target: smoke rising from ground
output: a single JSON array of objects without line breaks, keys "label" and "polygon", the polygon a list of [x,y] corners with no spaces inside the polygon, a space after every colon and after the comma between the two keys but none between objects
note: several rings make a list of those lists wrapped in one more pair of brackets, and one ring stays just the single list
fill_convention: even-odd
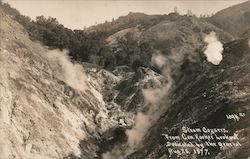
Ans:
[{"label": "smoke rising from ground", "polygon": [[160,53],[157,53],[153,54],[151,59],[151,63],[156,66],[160,69],[162,69],[166,63],[167,61],[166,57],[164,56]]},{"label": "smoke rising from ground", "polygon": [[167,60],[166,57],[161,54],[157,53],[152,56],[151,60],[152,64],[157,66],[158,68],[162,70],[162,73],[164,77],[165,77],[167,82],[162,86],[158,88],[151,88],[142,90],[144,98],[149,108],[147,112],[138,112],[135,118],[135,124],[132,129],[126,130],[126,134],[128,138],[127,144],[128,148],[124,151],[119,150],[119,148],[115,148],[110,152],[103,154],[103,159],[123,159],[128,155],[132,153],[139,147],[141,142],[148,131],[148,130],[157,120],[160,116],[165,109],[166,111],[166,104],[162,105],[163,99],[167,96],[171,86],[172,86],[172,79],[170,75],[170,71],[166,64],[167,64]]},{"label": "smoke rising from ground", "polygon": [[159,88],[154,88],[144,89],[143,92],[144,97],[145,101],[149,104],[149,108],[147,112],[145,113],[140,112],[137,114],[134,127],[130,130],[129,129],[126,133],[128,137],[128,141],[129,147],[133,150],[138,147],[138,145],[142,140],[148,130],[156,121],[164,110],[165,106],[164,108],[161,103],[162,102],[164,97],[166,97],[172,84],[172,79],[170,75],[170,72],[166,64],[168,62],[167,61],[166,57],[159,53],[153,54],[153,55],[151,59],[152,64],[157,66],[158,68],[162,70],[162,75],[166,78],[167,82],[167,83],[163,84],[163,86]]},{"label": "smoke rising from ground", "polygon": [[58,72],[55,72],[55,76],[60,79],[73,88],[82,91],[84,91],[87,87],[86,83],[87,79],[83,68],[80,64],[74,63],[73,64],[68,56],[68,52],[65,50],[61,51],[57,50],[50,50],[52,51],[48,51],[47,55],[52,65],[52,67],[56,67],[58,68],[54,70],[58,70]]},{"label": "smoke rising from ground", "polygon": [[208,61],[215,65],[219,65],[220,63],[223,58],[222,54],[223,50],[223,44],[217,39],[216,34],[215,32],[211,32],[204,38],[204,42],[207,44],[206,51],[205,49],[204,53],[206,56],[207,57],[207,61]]},{"label": "smoke rising from ground", "polygon": [[130,147],[132,147],[136,145],[142,138],[145,130],[150,126],[150,122],[151,122],[149,117],[146,115],[140,112],[139,112],[136,117],[135,122],[136,124],[133,129],[127,131],[126,133],[128,137],[128,142]]}]

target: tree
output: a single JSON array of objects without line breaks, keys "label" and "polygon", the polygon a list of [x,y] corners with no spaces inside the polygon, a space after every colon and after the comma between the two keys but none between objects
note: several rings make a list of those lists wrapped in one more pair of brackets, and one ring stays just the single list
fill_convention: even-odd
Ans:
[{"label": "tree", "polygon": [[26,28],[28,28],[28,30],[31,26],[31,20],[28,16],[18,15],[15,17],[15,21],[16,20]]}]

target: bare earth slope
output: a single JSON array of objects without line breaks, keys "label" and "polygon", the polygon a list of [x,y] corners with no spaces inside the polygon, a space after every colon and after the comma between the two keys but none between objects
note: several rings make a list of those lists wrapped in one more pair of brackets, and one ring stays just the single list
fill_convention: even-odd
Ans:
[{"label": "bare earth slope", "polygon": [[[48,57],[49,51],[39,43],[31,42],[21,25],[12,20],[10,16],[7,15],[0,9],[0,66],[0,134],[1,138],[0,143],[0,159],[14,158],[18,159],[51,158],[62,158],[70,154],[80,155],[79,145],[79,141],[91,137],[89,136],[98,138],[99,134],[118,123],[111,120],[102,98],[101,91],[103,81],[110,79],[116,83],[119,79],[102,71],[98,71],[92,68],[92,74],[86,75],[85,79],[81,81],[77,81],[79,86],[84,86],[83,89],[74,88],[64,77],[65,71],[60,62]],[[86,148],[85,155],[90,156],[95,156],[96,147],[90,142],[85,145]],[[103,80],[95,80],[97,76],[101,76]],[[115,112],[122,116],[119,110]],[[71,62],[67,63],[74,68]],[[64,55],[60,55],[65,59]]]}]

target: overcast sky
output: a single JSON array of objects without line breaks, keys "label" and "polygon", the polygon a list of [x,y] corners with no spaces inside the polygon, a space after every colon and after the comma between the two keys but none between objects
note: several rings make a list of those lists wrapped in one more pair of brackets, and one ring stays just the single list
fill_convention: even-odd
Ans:
[{"label": "overcast sky", "polygon": [[221,1],[212,0],[202,1],[201,0],[189,1],[185,0],[181,1],[166,0],[150,1],[134,1],[130,0],[124,1],[112,0],[114,1],[98,0],[100,1],[80,0],[3,0],[4,2],[8,2],[10,5],[19,10],[22,14],[27,15],[33,19],[38,15],[51,16],[57,18],[58,21],[67,27],[73,29],[83,29],[85,25],[87,27],[99,23],[103,22],[106,20],[110,21],[113,18],[117,18],[122,15],[126,15],[130,12],[142,12],[148,14],[168,14],[169,12],[173,12],[175,5],[180,13],[186,13],[187,9],[191,9],[193,13],[197,14],[198,16],[201,14],[208,14],[215,13],[220,10],[228,7],[242,2],[247,0],[239,0],[231,1],[233,0]]}]

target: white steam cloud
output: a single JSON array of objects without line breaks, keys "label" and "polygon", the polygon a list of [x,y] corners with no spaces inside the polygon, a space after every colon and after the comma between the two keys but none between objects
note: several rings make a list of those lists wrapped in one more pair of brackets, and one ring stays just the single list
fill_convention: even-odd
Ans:
[{"label": "white steam cloud", "polygon": [[215,32],[211,32],[204,38],[204,42],[207,44],[206,51],[205,49],[204,53],[206,56],[207,57],[207,61],[208,61],[215,65],[219,65],[220,63],[223,58],[222,54],[223,50],[223,44],[217,39],[216,34]]},{"label": "white steam cloud", "polygon": [[167,61],[166,57],[164,56],[160,53],[156,53],[152,55],[151,62],[152,64],[157,66],[158,68],[162,69],[163,68]]},{"label": "white steam cloud", "polygon": [[103,154],[103,159],[123,159],[128,155],[132,153],[139,147],[141,142],[148,131],[149,128],[155,123],[162,113],[166,108],[166,104],[162,105],[163,99],[163,98],[167,96],[171,86],[172,86],[172,79],[170,75],[170,72],[166,65],[167,61],[166,57],[161,54],[158,53],[153,55],[151,60],[152,64],[157,66],[158,68],[162,70],[164,77],[166,77],[167,81],[163,86],[159,88],[155,88],[145,89],[143,91],[143,95],[145,100],[150,107],[149,108],[147,112],[138,112],[135,118],[135,124],[132,129],[126,131],[126,134],[128,138],[127,145],[128,143],[128,148],[124,151],[120,151],[119,148],[115,148],[110,152]]},{"label": "white steam cloud", "polygon": [[84,91],[87,87],[86,83],[87,79],[83,68],[80,64],[74,63],[73,64],[68,56],[68,52],[65,50],[61,51],[57,50],[50,50],[52,51],[48,51],[48,57],[53,67],[57,67],[59,68],[54,70],[61,70],[57,72],[55,72],[55,76],[73,88],[82,91]]},{"label": "white steam cloud", "polygon": [[162,70],[163,77],[164,76],[167,80],[167,81],[162,87],[158,88],[154,88],[144,89],[143,91],[143,95],[145,100],[149,105],[150,106],[147,112],[145,113],[139,112],[136,117],[135,119],[135,123],[134,127],[130,130],[127,130],[126,135],[127,133],[129,147],[133,150],[138,147],[138,146],[142,140],[148,130],[157,120],[166,107],[162,105],[163,98],[166,97],[172,84],[172,79],[170,75],[170,72],[166,64],[167,64],[167,58],[161,54],[160,53],[156,53],[155,55],[154,53],[151,59],[152,64],[157,66],[158,68]]},{"label": "white steam cloud", "polygon": [[135,122],[136,123],[132,129],[126,131],[126,135],[128,136],[128,143],[130,147],[130,148],[134,147],[140,142],[144,135],[146,130],[150,127],[151,123],[151,121],[149,120],[151,120],[149,116],[140,112],[139,112],[136,117]]}]

